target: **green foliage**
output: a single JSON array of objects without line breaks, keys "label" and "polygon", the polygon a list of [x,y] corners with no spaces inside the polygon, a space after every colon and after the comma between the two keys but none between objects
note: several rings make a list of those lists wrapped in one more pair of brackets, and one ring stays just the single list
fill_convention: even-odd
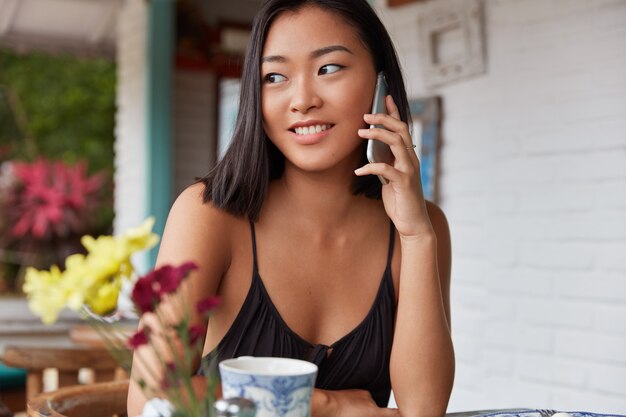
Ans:
[{"label": "green foliage", "polygon": [[[105,200],[94,215],[94,229],[90,233],[95,235],[110,233],[113,217],[112,181],[113,177],[116,68],[113,62],[102,59],[80,59],[69,56],[54,56],[36,53],[22,55],[0,48],[0,161],[13,160],[33,161],[41,158],[62,161],[71,166],[81,161],[87,162],[89,173],[104,172],[108,186],[101,190]],[[29,262],[15,257],[19,255],[17,246],[0,242],[0,248],[4,253],[0,260],[0,293],[7,284],[9,288],[15,285],[12,281]],[[39,247],[30,252],[40,254],[51,252],[51,248]],[[0,220],[0,230],[2,226],[4,215]]]},{"label": "green foliage", "polygon": [[115,108],[115,64],[104,59],[84,60],[66,56],[50,56],[42,54],[20,55],[0,48],[0,146],[9,154],[0,155],[1,159],[20,159],[31,160],[43,156],[71,164],[83,159],[88,161],[90,172],[105,170],[111,174],[113,170],[114,118]]}]

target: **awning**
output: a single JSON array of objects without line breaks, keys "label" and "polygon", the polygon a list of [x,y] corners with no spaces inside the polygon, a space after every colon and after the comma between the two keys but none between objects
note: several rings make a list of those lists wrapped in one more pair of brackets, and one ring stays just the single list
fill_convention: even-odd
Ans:
[{"label": "awning", "polygon": [[95,56],[115,58],[116,24],[118,12],[123,4],[123,0],[0,0],[0,47],[7,47],[18,52],[44,51],[50,53],[67,53],[77,56],[91,57]]}]

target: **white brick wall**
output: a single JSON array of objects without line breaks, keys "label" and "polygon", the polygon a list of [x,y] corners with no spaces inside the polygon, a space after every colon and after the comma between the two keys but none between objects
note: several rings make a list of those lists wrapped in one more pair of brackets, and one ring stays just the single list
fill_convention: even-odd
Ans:
[{"label": "white brick wall", "polygon": [[425,88],[419,67],[416,21],[420,3],[391,10],[381,6],[381,13],[396,42],[406,72],[410,97],[442,94],[444,109],[441,188],[443,207],[449,217],[453,241],[453,280],[452,291],[453,331],[457,360],[457,375],[449,410],[453,411],[514,406],[626,413],[626,0],[485,0],[488,73],[431,92]]},{"label": "white brick wall", "polygon": [[147,208],[146,183],[146,104],[147,26],[148,10],[145,0],[128,0],[124,2],[118,18],[117,69],[117,106],[115,136],[115,215],[114,230],[118,232],[138,225],[144,220]]}]

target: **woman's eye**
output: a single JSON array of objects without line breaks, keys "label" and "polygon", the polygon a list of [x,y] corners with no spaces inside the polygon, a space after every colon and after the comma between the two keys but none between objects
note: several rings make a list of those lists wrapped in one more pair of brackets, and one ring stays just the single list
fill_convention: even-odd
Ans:
[{"label": "woman's eye", "polygon": [[280,74],[276,73],[270,73],[266,75],[265,74],[264,81],[267,83],[277,83],[286,80],[286,77]]},{"label": "woman's eye", "polygon": [[327,74],[331,74],[336,72],[344,68],[343,66],[336,64],[329,64],[322,66],[319,71],[320,75]]}]

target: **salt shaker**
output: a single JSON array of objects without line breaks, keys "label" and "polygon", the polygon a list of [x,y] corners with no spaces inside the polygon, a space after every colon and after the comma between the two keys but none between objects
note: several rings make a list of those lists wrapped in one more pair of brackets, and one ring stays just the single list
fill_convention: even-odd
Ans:
[{"label": "salt shaker", "polygon": [[216,417],[255,417],[256,411],[256,407],[254,402],[248,399],[240,397],[233,397],[235,398],[221,399],[215,402],[214,407],[216,411]]}]

